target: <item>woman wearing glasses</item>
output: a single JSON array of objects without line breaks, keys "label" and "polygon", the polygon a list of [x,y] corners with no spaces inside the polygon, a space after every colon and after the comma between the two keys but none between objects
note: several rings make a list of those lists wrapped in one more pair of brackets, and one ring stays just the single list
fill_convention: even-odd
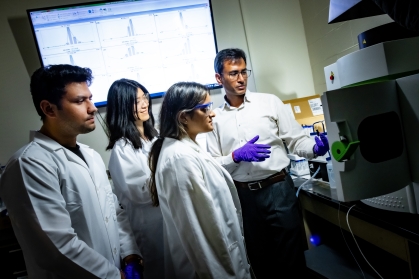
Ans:
[{"label": "woman wearing glasses", "polygon": [[144,278],[164,278],[163,227],[163,221],[160,208],[153,207],[148,185],[150,174],[150,170],[148,166],[148,154],[158,134],[154,126],[154,119],[151,108],[151,103],[147,89],[136,81],[127,79],[120,79],[113,83],[108,91],[106,122],[108,130],[109,143],[106,150],[112,149],[109,164],[109,169],[114,186],[115,192],[122,206],[126,210],[139,248],[144,259]]},{"label": "woman wearing glasses", "polygon": [[179,278],[183,279],[194,278],[251,278],[242,234],[241,211],[236,189],[230,175],[204,150],[200,148],[196,141],[197,134],[213,131],[212,120],[215,115],[212,110],[212,104],[207,88],[200,84],[192,82],[181,82],[170,87],[164,97],[160,114],[160,138],[154,144],[150,153],[150,166],[152,173],[150,187],[152,195],[153,204],[161,207],[165,226],[165,262],[166,274],[170,274],[170,278]]}]

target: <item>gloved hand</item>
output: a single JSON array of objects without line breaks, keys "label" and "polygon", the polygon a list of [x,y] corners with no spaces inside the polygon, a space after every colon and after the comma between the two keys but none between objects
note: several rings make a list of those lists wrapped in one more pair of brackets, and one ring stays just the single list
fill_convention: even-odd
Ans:
[{"label": "gloved hand", "polygon": [[315,138],[316,143],[313,148],[313,151],[316,155],[321,156],[325,155],[329,149],[329,143],[327,138],[325,134],[323,133],[321,133],[320,135],[320,139],[317,135]]},{"label": "gloved hand", "polygon": [[124,269],[125,278],[128,279],[143,279],[142,267],[139,263],[138,261],[132,261],[128,263],[127,263]]},{"label": "gloved hand", "polygon": [[258,162],[263,161],[271,156],[267,155],[271,153],[269,149],[272,147],[271,146],[263,144],[255,144],[255,143],[259,138],[258,134],[257,136],[252,139],[249,141],[243,146],[237,149],[233,152],[233,160],[237,163],[241,161],[252,162]]}]

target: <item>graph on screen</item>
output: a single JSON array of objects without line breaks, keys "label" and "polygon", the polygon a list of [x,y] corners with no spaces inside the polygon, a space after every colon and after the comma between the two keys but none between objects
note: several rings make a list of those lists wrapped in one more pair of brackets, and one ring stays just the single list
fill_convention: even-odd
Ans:
[{"label": "graph on screen", "polygon": [[195,81],[206,85],[210,88],[217,87],[214,77],[213,60],[217,51],[210,4],[209,0],[166,0],[162,1],[145,0],[141,1],[123,1],[103,2],[92,4],[81,4],[63,7],[28,10],[40,58],[44,66],[56,64],[68,64],[91,68],[94,78],[91,88],[95,105],[105,105],[108,90],[112,82],[120,78],[127,78],[137,80],[149,90],[152,96],[161,96],[173,83],[181,81]]}]

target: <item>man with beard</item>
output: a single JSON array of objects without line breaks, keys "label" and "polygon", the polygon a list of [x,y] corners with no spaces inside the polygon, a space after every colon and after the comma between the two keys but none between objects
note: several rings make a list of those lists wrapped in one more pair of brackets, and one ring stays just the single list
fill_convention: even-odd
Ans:
[{"label": "man with beard", "polygon": [[214,62],[216,80],[225,90],[224,104],[214,110],[217,117],[213,119],[214,130],[207,134],[207,146],[210,153],[232,176],[237,189],[242,209],[245,242],[251,266],[257,278],[304,278],[305,262],[303,251],[302,222],[298,206],[293,181],[284,169],[290,164],[283,141],[285,141],[290,151],[298,155],[309,159],[326,154],[330,146],[324,133],[315,141],[305,134],[301,126],[289,116],[282,101],[273,94],[255,93],[247,90],[247,81],[251,71],[246,64],[246,55],[242,49],[222,49],[217,55]]},{"label": "man with beard", "polygon": [[[92,101],[92,95],[88,87],[92,80],[91,69],[68,65],[52,65],[36,70],[32,76],[30,85],[33,102],[43,124],[40,130],[35,133],[34,140],[15,153],[9,161],[2,176],[0,187],[0,193],[8,211],[16,237],[22,249],[29,277],[34,278],[134,278],[139,269],[139,252],[126,215],[113,194],[106,172],[105,166],[99,154],[87,146],[77,142],[77,135],[88,133],[95,129],[94,115],[97,110]],[[120,270],[122,258],[125,272]]]}]

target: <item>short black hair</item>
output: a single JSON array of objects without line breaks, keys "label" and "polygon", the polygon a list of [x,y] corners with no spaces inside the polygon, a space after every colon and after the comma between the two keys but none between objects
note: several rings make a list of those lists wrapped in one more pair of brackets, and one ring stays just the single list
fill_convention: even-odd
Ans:
[{"label": "short black hair", "polygon": [[41,109],[40,106],[41,101],[46,100],[51,103],[57,105],[58,109],[61,109],[61,101],[62,97],[66,92],[65,87],[69,84],[76,82],[79,83],[86,82],[89,87],[93,79],[92,72],[89,68],[82,68],[78,66],[60,64],[58,65],[51,65],[39,68],[31,75],[30,90],[34,105],[41,120],[45,120],[45,115]]},{"label": "short black hair", "polygon": [[238,60],[242,58],[246,64],[246,55],[244,51],[240,49],[236,48],[227,48],[229,49],[224,49],[218,52],[214,60],[214,69],[216,73],[221,74],[223,70],[223,65],[224,61],[231,61]]}]

